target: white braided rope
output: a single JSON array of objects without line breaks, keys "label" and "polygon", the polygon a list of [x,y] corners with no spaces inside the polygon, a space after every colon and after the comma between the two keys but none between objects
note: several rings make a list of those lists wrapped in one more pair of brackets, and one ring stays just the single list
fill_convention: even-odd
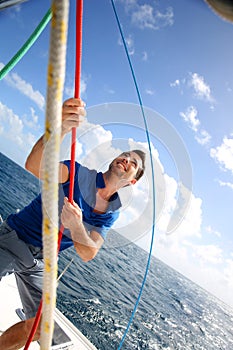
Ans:
[{"label": "white braided rope", "polygon": [[43,281],[43,298],[40,349],[45,350],[50,349],[52,339],[54,324],[54,312],[56,301],[57,257],[58,219],[58,171],[60,143],[61,114],[63,89],[65,76],[66,58],[66,48],[69,4],[69,0],[52,0],[52,15],[50,39],[50,46],[47,85],[46,119],[44,140],[45,146],[43,161],[43,183],[42,192],[43,214],[43,241],[44,263],[45,263]]}]

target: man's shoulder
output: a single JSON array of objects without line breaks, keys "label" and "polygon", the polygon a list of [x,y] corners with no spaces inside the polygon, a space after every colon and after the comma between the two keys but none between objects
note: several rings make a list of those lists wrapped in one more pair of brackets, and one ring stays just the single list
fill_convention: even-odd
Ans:
[{"label": "man's shoulder", "polygon": [[[93,174],[97,174],[97,171],[95,169],[91,169],[88,167],[82,164],[77,161],[75,161],[75,168],[77,172],[77,170],[79,171],[88,173]],[[71,164],[71,160],[63,160],[59,162],[63,164],[66,165],[70,170]]]}]

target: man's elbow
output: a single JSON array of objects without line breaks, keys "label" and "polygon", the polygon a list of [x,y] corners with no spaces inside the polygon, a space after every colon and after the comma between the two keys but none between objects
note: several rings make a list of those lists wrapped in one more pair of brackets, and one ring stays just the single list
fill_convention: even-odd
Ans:
[{"label": "man's elbow", "polygon": [[94,248],[90,247],[87,249],[81,249],[81,251],[79,247],[75,247],[76,250],[78,254],[82,260],[84,262],[88,262],[94,259],[96,256],[99,250],[99,249]]},{"label": "man's elbow", "polygon": [[28,159],[28,157],[25,162],[25,165],[24,166],[26,170],[31,171],[30,168],[30,163]]},{"label": "man's elbow", "polygon": [[32,165],[29,159],[27,157],[25,164],[25,169],[28,171],[32,173],[34,173]]},{"label": "man's elbow", "polygon": [[34,167],[33,166],[29,159],[27,157],[27,159],[24,166],[25,166],[25,169],[35,176],[39,178],[40,176],[39,172],[38,174],[38,169]]},{"label": "man's elbow", "polygon": [[82,261],[86,263],[94,259],[95,256],[81,256]]}]

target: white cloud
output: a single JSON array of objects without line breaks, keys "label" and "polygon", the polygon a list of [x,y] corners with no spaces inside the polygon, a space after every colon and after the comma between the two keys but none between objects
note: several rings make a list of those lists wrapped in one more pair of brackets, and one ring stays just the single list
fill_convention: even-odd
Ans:
[{"label": "white cloud", "polygon": [[[104,129],[101,125],[84,122],[77,130],[77,151],[76,156],[78,161],[79,161],[84,165],[93,169],[97,169],[99,171],[105,171],[108,164],[114,156],[118,154],[119,150],[113,148],[111,144],[112,140],[112,133],[109,131]],[[63,142],[61,149],[62,158],[70,158],[70,135],[67,135]]]},{"label": "white cloud", "polygon": [[104,84],[103,89],[106,94],[114,95],[116,92],[114,89],[106,84]]},{"label": "white cloud", "polygon": [[233,91],[232,87],[231,87],[229,82],[226,82],[226,88],[227,92],[231,93]]},{"label": "white cloud", "polygon": [[[0,102],[0,119],[1,141],[1,151],[18,163],[23,164],[25,160],[25,153],[32,147],[35,142],[35,138],[33,134],[25,130],[25,125],[23,120],[9,108],[5,105]],[[14,145],[14,147],[11,146]]]},{"label": "white cloud", "polygon": [[210,142],[211,138],[211,136],[206,130],[202,129],[203,130],[200,130],[199,134],[195,136],[195,138],[199,144],[204,145],[208,144]]},{"label": "white cloud", "polygon": [[233,190],[233,183],[229,182],[224,182],[220,180],[218,180],[218,181],[220,185],[220,186],[225,187],[223,186],[228,187]]},{"label": "white cloud", "polygon": [[[132,188],[130,187],[121,190],[120,195],[121,201],[123,205],[120,213],[119,220],[115,224],[113,228],[119,232],[130,224],[136,221],[137,219],[146,208],[148,203],[148,189],[140,182]],[[132,239],[134,240],[133,236],[137,237],[138,232],[131,233]],[[143,229],[139,235],[144,234]]]},{"label": "white cloud", "polygon": [[[202,202],[200,198],[196,198],[186,187],[179,183],[172,177],[166,174],[163,166],[160,161],[158,151],[151,145],[152,150],[155,176],[155,180],[156,202],[155,206],[156,212],[156,228],[158,231],[163,233],[170,232],[168,241],[173,242],[172,244],[188,237],[195,237],[200,238],[200,230],[202,218],[202,212],[201,208]],[[146,166],[147,170],[146,177],[148,181],[143,190],[146,192],[149,187],[149,201],[148,212],[152,211],[152,189],[150,165],[149,155],[148,154]],[[143,219],[145,226],[151,229],[152,221],[152,214],[148,215],[148,217]],[[136,148],[132,139],[130,142],[131,148]],[[142,200],[138,207],[143,213]],[[146,145],[142,143],[137,143],[137,145],[146,147]],[[148,220],[148,226],[146,223]]]},{"label": "white cloud", "polygon": [[115,94],[115,90],[114,90],[110,88],[108,88],[107,91],[109,94],[114,95]]},{"label": "white cloud", "polygon": [[135,52],[134,43],[134,39],[133,41],[132,35],[130,35],[125,38],[126,43],[129,53],[129,55],[133,55]]},{"label": "white cloud", "polygon": [[150,89],[146,89],[145,92],[147,95],[153,96],[155,93],[155,91]]},{"label": "white cloud", "polygon": [[[126,45],[128,50],[129,55],[134,55],[135,51],[134,45],[134,41],[132,35],[128,35],[128,36],[124,38],[125,40]],[[119,37],[118,43],[119,45],[123,45],[121,37],[120,39]]]},{"label": "white cloud", "polygon": [[192,249],[195,256],[199,261],[199,264],[203,264],[205,265],[206,263],[215,264],[221,264],[223,261],[222,253],[223,253],[221,248],[215,245],[211,244],[207,245],[192,245]]},{"label": "white cloud", "polygon": [[[179,224],[169,236],[169,237],[173,236],[169,243],[175,244],[174,243],[179,241],[179,242],[188,237],[194,237],[201,238],[202,209],[201,208],[202,204],[202,200],[200,198],[196,198],[190,191],[184,188],[184,196],[189,205],[183,215],[180,219]],[[174,210],[177,198],[176,197],[176,193],[171,197],[173,198],[168,199],[165,206],[161,216],[164,220],[160,220],[157,227],[160,232],[166,232],[167,226],[170,220]],[[170,191],[171,185],[167,187],[167,191]],[[176,214],[179,215],[179,213]]]},{"label": "white cloud", "polygon": [[186,112],[180,112],[180,114],[184,121],[187,122],[187,123],[192,130],[196,132],[197,131],[200,124],[200,122],[198,118],[197,117],[197,109],[193,106],[191,106],[187,108]]},{"label": "white cloud", "polygon": [[[190,193],[191,198],[190,199],[189,206],[182,221],[180,225],[174,233],[175,235],[177,231],[177,233],[180,237],[184,236],[185,237],[194,237],[201,238],[201,234],[202,212],[202,199],[197,197],[192,193]],[[186,196],[190,195],[187,193]],[[187,188],[186,192],[188,192]]]},{"label": "white cloud", "polygon": [[35,91],[30,83],[28,83],[24,80],[16,73],[7,73],[9,74],[5,76],[4,80],[12,87],[16,89],[33,101],[42,111],[44,109],[45,101],[44,96],[37,90]]},{"label": "white cloud", "polygon": [[18,136],[16,135],[21,135],[23,127],[23,123],[21,119],[20,119],[18,115],[14,114],[14,112],[5,105],[0,102],[0,120],[5,136],[7,132],[9,139],[10,138],[12,138]]},{"label": "white cloud", "polygon": [[223,167],[224,170],[230,170],[233,174],[233,138],[229,138],[225,136],[223,139],[222,144],[219,146],[215,148],[211,148],[210,152],[210,156],[215,159],[218,164]]},{"label": "white cloud", "polygon": [[209,102],[214,102],[214,98],[212,96],[211,90],[209,86],[204,80],[204,78],[196,73],[192,73],[190,79],[189,83],[194,90],[195,94],[195,95],[197,98],[205,100]]},{"label": "white cloud", "polygon": [[163,13],[151,5],[147,4],[140,5],[138,0],[118,0],[124,5],[126,13],[130,15],[132,24],[141,29],[150,28],[148,29],[157,30],[163,27],[173,25],[174,21],[174,15],[172,7],[168,7]]},{"label": "white cloud", "polygon": [[[74,82],[72,80],[72,84],[65,82],[65,86],[64,91],[67,97],[69,98],[73,96],[74,96],[75,90],[74,86]],[[86,92],[87,88],[87,84],[88,78],[86,77],[82,77],[80,85],[80,94],[82,98],[85,97]],[[68,79],[67,77],[66,79]]]},{"label": "white cloud", "polygon": [[220,232],[215,230],[209,225],[204,229],[209,233],[209,234],[214,235],[220,238],[221,237],[221,233]]},{"label": "white cloud", "polygon": [[87,80],[85,79],[81,79],[81,85],[80,90],[81,96],[86,93],[87,87]]},{"label": "white cloud", "polygon": [[206,130],[202,129],[200,130],[201,121],[197,118],[197,113],[198,115],[197,109],[193,106],[189,106],[186,110],[185,112],[180,112],[180,115],[183,119],[188,125],[195,133],[195,138],[198,143],[204,146],[205,145],[206,145],[210,142],[211,138],[211,136]]},{"label": "white cloud", "polygon": [[161,27],[170,26],[173,24],[174,20],[173,18],[174,16],[172,8],[170,7],[165,10],[167,11],[163,13],[159,11],[154,9],[151,5],[145,4],[143,5],[137,5],[137,8],[133,11],[131,15],[131,19],[133,24],[141,29],[147,28],[151,29],[156,30],[160,29]]},{"label": "white cloud", "polygon": [[25,125],[30,128],[34,130],[39,130],[40,128],[40,126],[38,122],[39,120],[39,118],[34,109],[34,108],[31,107],[30,110],[31,113],[29,117],[25,116],[24,116],[23,120],[24,124]]},{"label": "white cloud", "polygon": [[177,78],[174,82],[170,83],[170,86],[173,87],[179,87],[180,85],[180,80],[178,79]]},{"label": "white cloud", "polygon": [[31,147],[34,145],[37,139],[36,139],[35,135],[29,132],[27,134],[27,144],[30,145],[31,145]]},{"label": "white cloud", "polygon": [[120,0],[118,1],[124,3],[125,7],[125,8],[127,11],[131,9],[133,7],[137,6],[137,4],[138,0]]},{"label": "white cloud", "polygon": [[183,89],[180,88],[184,87],[188,87],[193,89],[194,93],[194,97],[198,98],[198,99],[206,101],[211,104],[210,109],[214,111],[214,106],[213,104],[215,101],[213,96],[211,90],[210,86],[205,82],[204,77],[200,75],[197,73],[190,73],[188,77],[189,78],[177,79],[170,83],[170,87],[174,87],[179,88],[182,94],[184,93]]},{"label": "white cloud", "polygon": [[226,261],[226,265],[223,271],[225,282],[226,280],[227,285],[231,288],[233,288],[233,259],[227,259]]}]

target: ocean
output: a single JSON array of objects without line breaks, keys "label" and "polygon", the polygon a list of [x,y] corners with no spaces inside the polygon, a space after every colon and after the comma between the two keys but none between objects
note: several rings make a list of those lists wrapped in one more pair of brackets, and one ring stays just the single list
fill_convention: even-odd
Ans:
[{"label": "ocean", "polygon": [[[113,245],[118,248],[103,247],[95,259],[87,263],[82,262],[72,248],[61,253],[59,261],[59,272],[63,271],[72,258],[75,258],[60,280],[57,294],[57,306],[68,319],[100,350],[117,350],[131,315],[142,281],[147,261],[148,254],[136,245],[128,241],[115,232],[114,237],[118,244]],[[182,349],[211,350],[233,350],[233,310],[228,306],[203,289],[156,258],[152,257],[149,273],[135,317],[121,349],[134,350],[156,350],[161,349],[178,350]],[[4,155],[0,153],[0,213],[4,220],[11,213],[21,208],[30,202],[40,189],[38,180]]]}]

